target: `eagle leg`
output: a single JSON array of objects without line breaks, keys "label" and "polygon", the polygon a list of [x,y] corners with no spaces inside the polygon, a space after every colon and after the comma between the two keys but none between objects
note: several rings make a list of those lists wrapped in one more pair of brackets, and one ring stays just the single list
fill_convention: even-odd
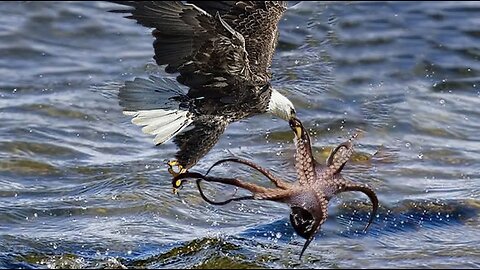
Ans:
[{"label": "eagle leg", "polygon": [[[182,166],[177,160],[172,160],[167,163],[168,167],[169,165],[168,172],[175,178],[180,175],[187,172],[187,169]],[[174,194],[178,194],[178,190],[181,186],[182,185],[182,181],[178,180],[173,183],[173,192]],[[177,167],[177,171],[174,170],[173,167]]]}]

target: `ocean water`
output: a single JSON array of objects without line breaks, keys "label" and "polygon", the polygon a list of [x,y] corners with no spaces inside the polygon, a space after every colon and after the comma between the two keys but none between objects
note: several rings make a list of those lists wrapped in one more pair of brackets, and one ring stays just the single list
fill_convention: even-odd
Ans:
[{"label": "ocean water", "polygon": [[[280,24],[280,41],[272,68],[274,75],[272,85],[292,100],[304,125],[310,129],[316,159],[323,163],[333,147],[346,140],[355,129],[363,130],[363,135],[358,141],[355,154],[344,170],[344,177],[373,186],[382,205],[367,234],[360,233],[370,215],[370,204],[362,194],[345,194],[331,201],[329,218],[300,261],[299,256],[304,240],[295,234],[289,223],[287,206],[272,202],[250,201],[213,207],[202,200],[193,184],[186,184],[178,196],[173,195],[165,161],[172,159],[176,149],[172,142],[157,146],[122,114],[116,95],[119,84],[137,77],[168,76],[154,63],[150,30],[108,11],[118,6],[104,2],[0,2],[0,33],[0,215],[0,268],[265,268],[480,268],[480,2],[303,2],[288,10]],[[203,172],[218,159],[234,156],[250,159],[288,180],[295,181],[293,135],[286,123],[269,115],[261,115],[230,125],[218,144],[194,168]],[[218,174],[230,174],[261,185],[266,181],[242,167],[217,167]],[[234,191],[219,186],[221,193]]]}]

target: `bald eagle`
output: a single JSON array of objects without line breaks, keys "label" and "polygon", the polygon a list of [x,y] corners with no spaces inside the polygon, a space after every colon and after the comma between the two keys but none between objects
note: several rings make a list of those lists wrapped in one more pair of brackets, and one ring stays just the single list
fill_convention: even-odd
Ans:
[{"label": "bald eagle", "polygon": [[[176,161],[169,164],[179,166],[179,173],[185,172],[199,161],[218,141],[229,123],[255,115],[269,112],[287,121],[295,117],[295,109],[291,101],[270,85],[271,76],[270,69],[278,38],[278,24],[287,7],[286,1],[189,1],[185,3],[181,1],[113,1],[128,7],[112,12],[127,13],[126,18],[134,19],[143,26],[155,29],[151,32],[155,39],[153,45],[155,53],[154,58],[158,65],[165,66],[166,73],[177,74],[176,81],[166,78],[151,76],[147,79],[139,78],[126,82],[119,92],[119,102],[123,109],[123,113],[131,117],[134,124],[141,126],[143,132],[155,136],[154,143],[159,145],[173,138],[179,149],[175,157]],[[187,91],[183,90],[178,83],[186,87]]]}]

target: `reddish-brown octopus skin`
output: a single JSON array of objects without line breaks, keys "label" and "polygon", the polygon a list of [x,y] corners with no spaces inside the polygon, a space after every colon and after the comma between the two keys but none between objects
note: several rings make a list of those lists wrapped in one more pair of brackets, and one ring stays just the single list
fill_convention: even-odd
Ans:
[{"label": "reddish-brown octopus skin", "polygon": [[[354,134],[348,141],[341,144],[334,149],[328,158],[325,165],[318,163],[313,157],[309,135],[299,120],[295,118],[288,122],[295,135],[294,141],[296,146],[295,161],[295,166],[297,174],[297,181],[293,183],[288,183],[277,177],[266,169],[250,161],[238,158],[231,158],[218,161],[203,175],[199,173],[191,172],[181,174],[173,179],[174,186],[179,180],[196,179],[198,188],[203,199],[212,204],[221,205],[234,201],[253,199],[258,200],[270,200],[285,203],[291,207],[290,221],[297,234],[307,240],[303,247],[300,258],[327,218],[328,203],[333,196],[342,192],[353,191],[362,192],[368,196],[372,203],[373,209],[368,223],[364,230],[367,230],[372,222],[378,208],[378,200],[374,191],[366,185],[344,179],[341,172],[353,153],[353,141],[358,135]],[[223,178],[207,176],[212,168],[226,162],[236,162],[256,169],[269,179],[277,187],[273,188],[267,188],[235,178]],[[252,196],[239,197],[220,202],[209,199],[204,193],[200,184],[201,180],[211,182],[216,182],[234,186],[245,189],[251,192]]]}]

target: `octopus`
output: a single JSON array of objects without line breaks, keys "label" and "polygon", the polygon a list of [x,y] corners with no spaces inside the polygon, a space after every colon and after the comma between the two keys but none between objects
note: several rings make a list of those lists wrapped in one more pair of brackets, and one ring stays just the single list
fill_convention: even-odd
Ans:
[{"label": "octopus", "polygon": [[[294,140],[296,151],[294,156],[297,181],[292,183],[283,180],[273,174],[268,170],[248,160],[237,158],[222,159],[212,165],[205,175],[197,172],[188,172],[175,176],[172,183],[175,189],[180,187],[184,181],[195,180],[201,197],[207,202],[214,205],[224,205],[234,201],[253,200],[268,200],[287,204],[291,209],[290,222],[296,233],[306,241],[300,254],[300,259],[309,245],[320,230],[321,226],[327,219],[329,201],[336,195],[343,192],[357,191],[363,193],[369,197],[373,208],[368,222],[363,231],[365,233],[372,223],[378,209],[379,202],[375,193],[368,185],[351,181],[344,178],[341,173],[344,167],[354,152],[353,147],[353,141],[358,137],[357,132],[347,141],[334,148],[324,164],[317,162],[313,155],[309,135],[298,118],[291,118],[289,124],[295,135]],[[208,176],[211,169],[225,162],[239,163],[250,167],[261,173],[273,183],[276,188],[268,188],[244,181],[240,179]],[[201,181],[214,182],[233,186],[249,191],[252,195],[232,198],[224,201],[215,201],[206,196],[201,187]]]}]

